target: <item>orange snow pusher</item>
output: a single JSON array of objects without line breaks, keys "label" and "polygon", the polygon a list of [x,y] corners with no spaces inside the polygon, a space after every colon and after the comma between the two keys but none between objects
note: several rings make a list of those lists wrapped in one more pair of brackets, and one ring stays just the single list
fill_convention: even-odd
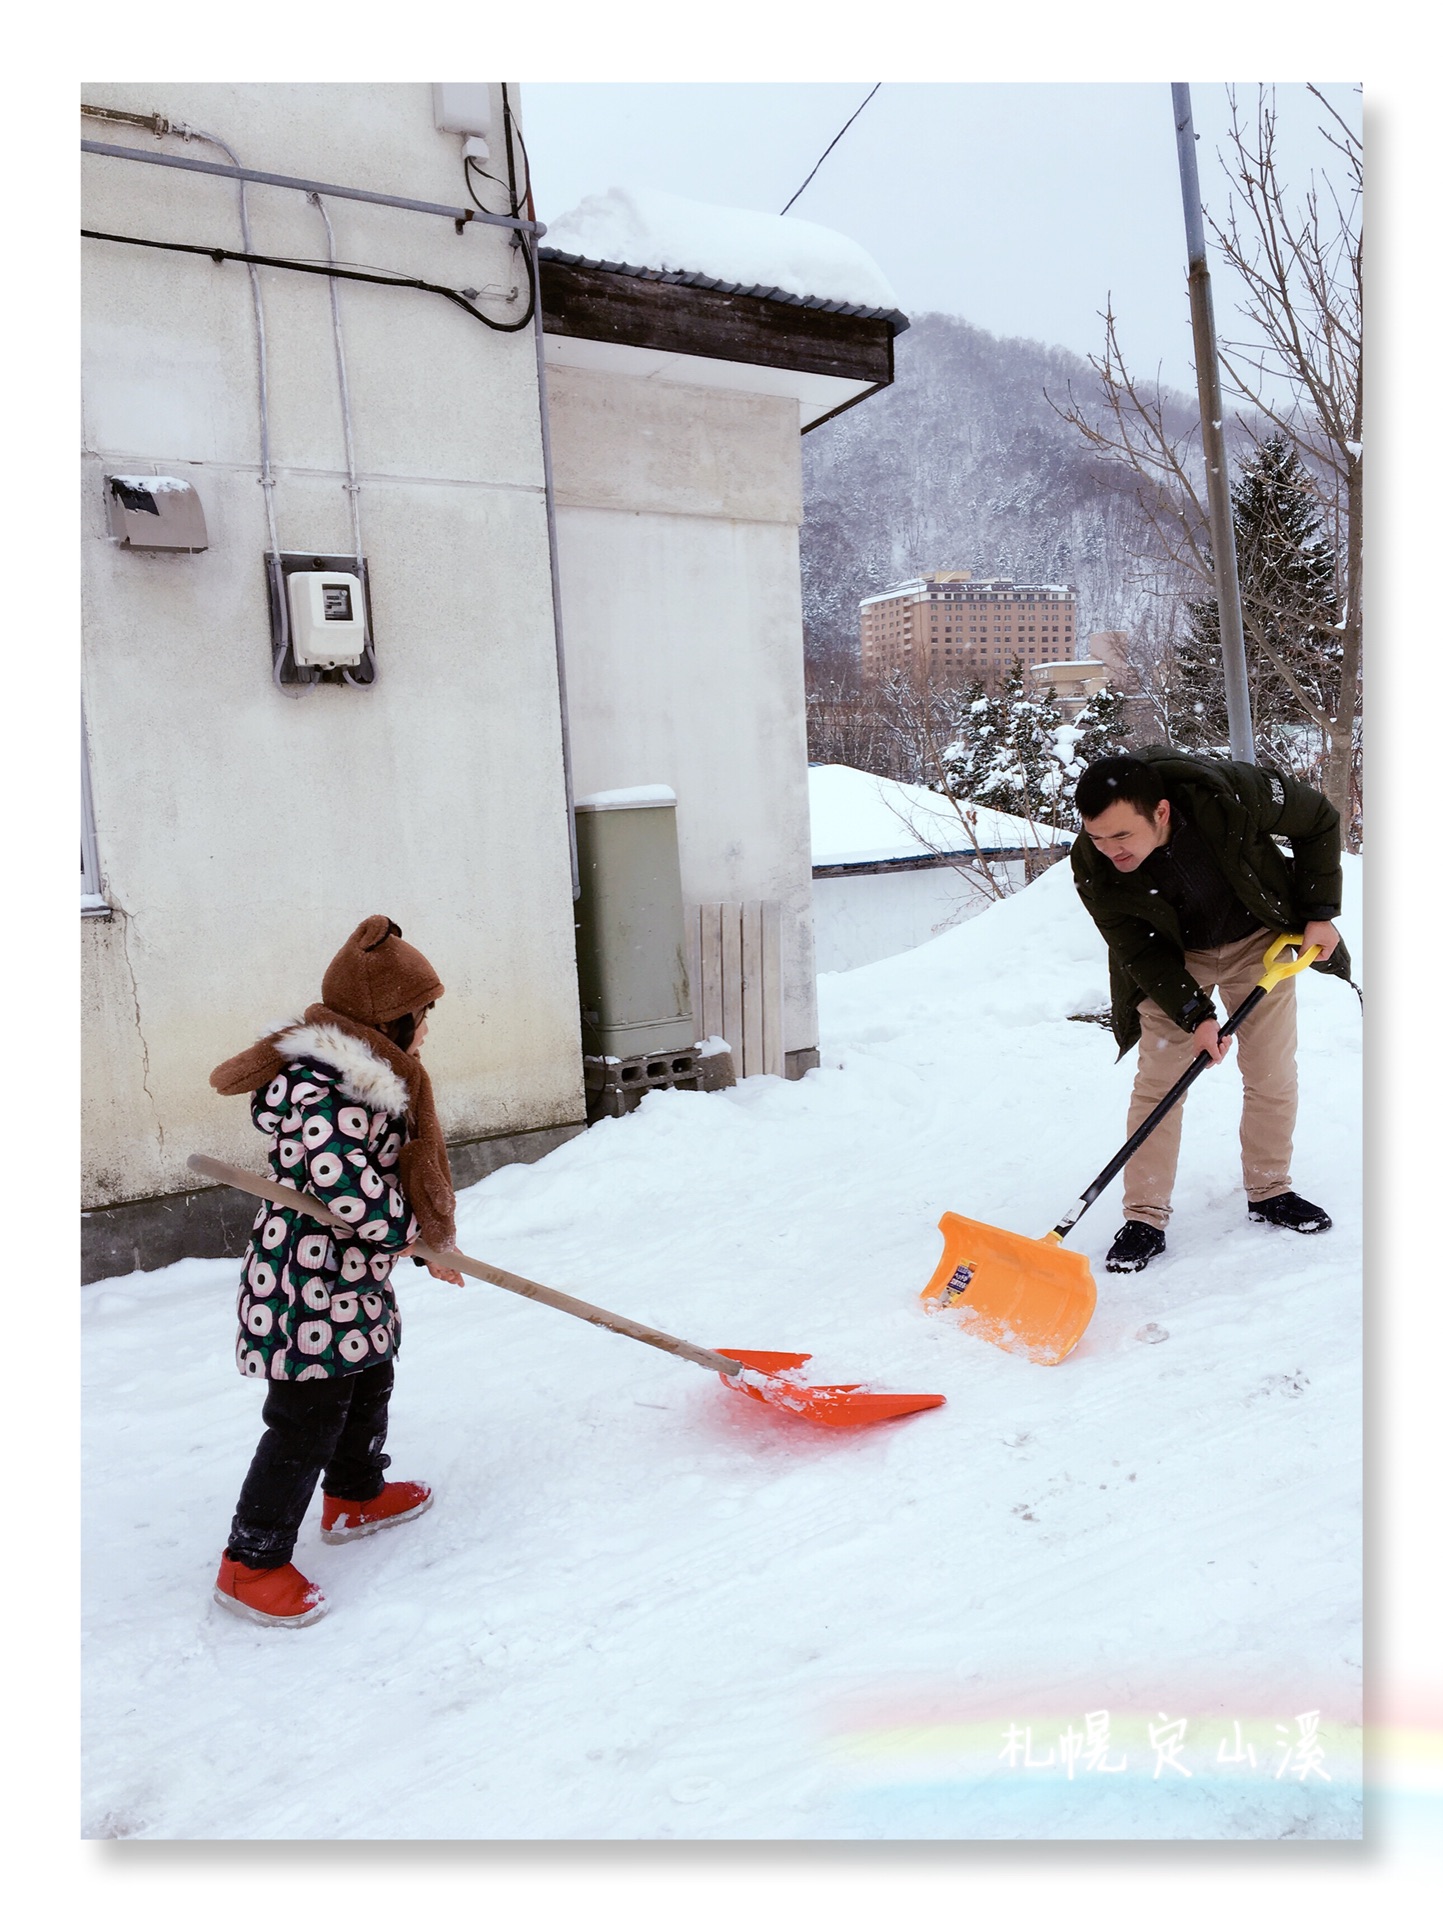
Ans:
[{"label": "orange snow pusher", "polygon": [[[920,1297],[931,1310],[954,1309],[964,1330],[1039,1364],[1056,1365],[1072,1351],[1086,1329],[1096,1304],[1096,1286],[1086,1257],[1060,1246],[1062,1240],[1207,1066],[1210,1056],[1200,1052],[1062,1220],[1039,1241],[949,1212],[938,1223],[944,1238],[943,1257]],[[1312,946],[1289,962],[1280,957],[1287,948],[1301,949],[1300,935],[1280,934],[1267,949],[1264,974],[1220,1031],[1220,1038],[1231,1036],[1272,987],[1310,966],[1320,950]]]},{"label": "orange snow pusher", "polygon": [[[803,1353],[701,1347],[452,1250],[441,1253],[418,1241],[406,1251],[433,1265],[447,1267],[712,1370],[722,1377],[723,1384],[749,1397],[822,1425],[841,1428],[866,1425],[944,1404],[944,1395],[873,1393],[858,1385],[807,1386],[795,1376],[811,1355]],[[200,1154],[189,1156],[187,1164],[192,1170],[327,1225],[347,1227],[319,1198]]]}]

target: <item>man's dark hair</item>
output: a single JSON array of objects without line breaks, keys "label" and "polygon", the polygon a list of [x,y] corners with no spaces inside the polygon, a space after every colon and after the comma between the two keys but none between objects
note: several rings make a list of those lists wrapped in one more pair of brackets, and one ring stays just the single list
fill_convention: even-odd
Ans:
[{"label": "man's dark hair", "polygon": [[1097,760],[1088,766],[1079,779],[1075,794],[1075,804],[1083,820],[1097,819],[1113,802],[1126,801],[1150,821],[1155,817],[1157,806],[1167,796],[1161,777],[1150,763],[1128,756],[1114,756]]}]

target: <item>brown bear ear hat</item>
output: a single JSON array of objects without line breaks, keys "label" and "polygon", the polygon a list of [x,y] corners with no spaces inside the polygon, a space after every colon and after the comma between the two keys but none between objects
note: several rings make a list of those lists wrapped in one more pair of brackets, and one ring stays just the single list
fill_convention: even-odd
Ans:
[{"label": "brown bear ear hat", "polygon": [[401,937],[401,928],[385,915],[373,915],[362,921],[330,963],[323,977],[321,999],[325,1006],[365,1026],[380,1027],[407,1014],[416,1013],[441,997],[445,989],[426,957]]},{"label": "brown bear ear hat", "polygon": [[[336,1027],[358,1039],[394,1070],[408,1088],[408,1113],[413,1137],[402,1147],[399,1164],[402,1182],[426,1243],[439,1249],[455,1247],[454,1192],[444,1140],[429,1077],[418,1056],[402,1051],[378,1028],[408,1013],[417,1014],[444,994],[444,987],[426,957],[402,938],[400,927],[386,915],[371,915],[361,922],[328,966],[322,981],[322,1001],[307,1008],[301,1024]],[[224,1096],[253,1091],[267,1084],[288,1061],[270,1036],[214,1069],[209,1084]]]}]

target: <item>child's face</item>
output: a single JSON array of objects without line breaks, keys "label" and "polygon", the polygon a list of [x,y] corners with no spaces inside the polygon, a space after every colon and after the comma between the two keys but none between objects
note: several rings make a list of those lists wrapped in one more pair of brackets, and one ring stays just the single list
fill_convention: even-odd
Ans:
[{"label": "child's face", "polygon": [[423,1014],[418,1023],[408,1052],[414,1055],[419,1055],[428,1032],[428,1014]]}]

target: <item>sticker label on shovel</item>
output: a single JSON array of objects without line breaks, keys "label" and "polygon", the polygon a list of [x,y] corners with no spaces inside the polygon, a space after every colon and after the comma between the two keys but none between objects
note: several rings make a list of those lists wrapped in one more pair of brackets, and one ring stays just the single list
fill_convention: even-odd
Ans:
[{"label": "sticker label on shovel", "polygon": [[974,1267],[963,1264],[958,1266],[942,1291],[943,1298],[955,1300],[964,1292],[974,1276]]}]

